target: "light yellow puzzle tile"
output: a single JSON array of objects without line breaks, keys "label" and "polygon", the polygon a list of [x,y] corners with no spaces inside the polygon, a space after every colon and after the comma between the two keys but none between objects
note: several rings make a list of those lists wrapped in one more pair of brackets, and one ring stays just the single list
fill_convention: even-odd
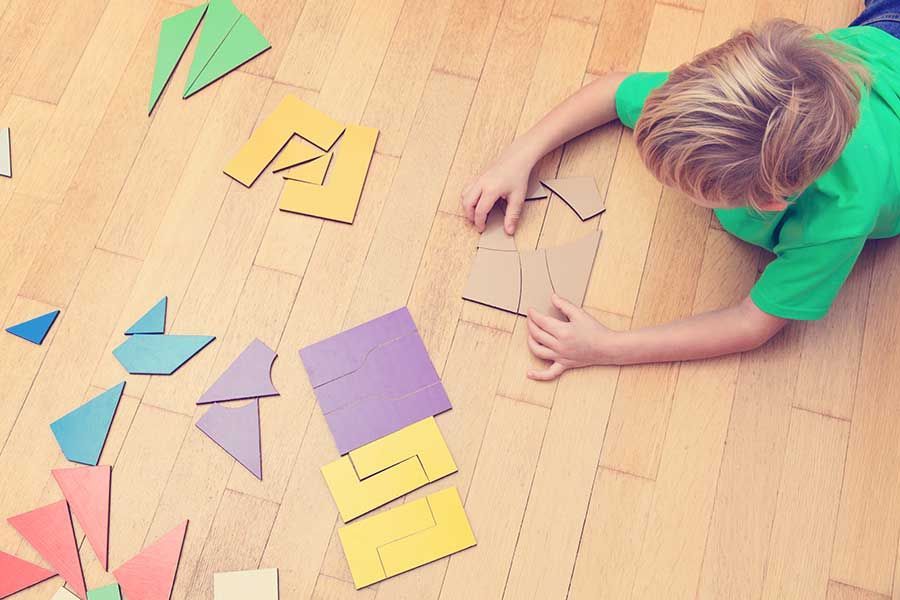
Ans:
[{"label": "light yellow puzzle tile", "polygon": [[323,156],[323,151],[315,146],[305,141],[298,136],[293,136],[277,157],[273,165],[273,173],[308,162]]},{"label": "light yellow puzzle tile", "polygon": [[379,473],[360,481],[348,454],[322,467],[322,472],[343,521],[347,522],[407,493],[429,483],[418,459],[414,456]]},{"label": "light yellow puzzle tile", "polygon": [[319,185],[323,184],[333,154],[329,152],[310,161],[295,166],[283,172],[283,177],[290,180],[299,181]]},{"label": "light yellow puzzle tile", "polygon": [[390,577],[476,545],[476,541],[456,486],[432,494],[426,497],[436,525],[428,529],[415,534],[389,543],[380,547],[378,551],[385,574]]},{"label": "light yellow puzzle tile", "polygon": [[350,452],[350,457],[360,477],[364,478],[417,454],[429,481],[434,481],[456,471],[456,465],[434,418],[430,417],[404,427],[398,431]]},{"label": "light yellow puzzle tile", "polygon": [[225,168],[224,172],[236,180],[249,187],[291,138],[295,133],[323,150],[329,150],[343,131],[343,126],[323,113],[294,96],[287,95],[270,115],[254,130],[249,139]]},{"label": "light yellow puzzle tile", "polygon": [[434,523],[427,499],[422,499],[404,504],[393,509],[343,527],[337,531],[357,589],[370,585],[386,577],[379,555],[379,547],[402,538],[433,527]]},{"label": "light yellow puzzle tile", "polygon": [[433,417],[429,417],[361,447],[322,467],[322,472],[342,518],[346,522],[416,489],[456,471],[456,465]]},{"label": "light yellow puzzle tile", "polygon": [[378,129],[351,125],[346,128],[325,185],[321,186],[290,180],[286,180],[279,207],[282,210],[314,216],[347,223],[353,222],[360,196],[378,135]]},{"label": "light yellow puzzle tile", "polygon": [[279,596],[278,579],[278,570],[274,568],[267,569],[214,573],[214,600],[245,600],[249,599],[258,600],[278,600]]}]

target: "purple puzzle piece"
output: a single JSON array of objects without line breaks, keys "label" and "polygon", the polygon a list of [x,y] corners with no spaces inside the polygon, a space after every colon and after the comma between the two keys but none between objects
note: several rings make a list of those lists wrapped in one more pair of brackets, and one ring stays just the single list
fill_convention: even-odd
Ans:
[{"label": "purple puzzle piece", "polygon": [[366,400],[352,406],[326,414],[325,417],[340,453],[344,454],[423,419],[440,413],[452,408],[449,399],[441,382],[437,382],[405,396],[389,400]]},{"label": "purple puzzle piece", "polygon": [[214,405],[197,421],[196,426],[211,439],[259,479],[262,480],[259,409],[259,401],[255,399],[244,407],[234,408],[227,408],[221,405]]},{"label": "purple puzzle piece", "polygon": [[366,360],[359,369],[314,389],[323,413],[327,414],[339,409],[365,401],[373,402],[395,398],[408,394],[439,381],[439,377],[418,334],[413,333],[378,347],[367,355]]},{"label": "purple puzzle piece", "polygon": [[200,398],[196,404],[203,404],[233,400],[264,397],[278,395],[278,391],[272,385],[270,373],[272,365],[276,357],[276,353],[260,340],[256,338],[232,363],[226,370]]},{"label": "purple puzzle piece", "polygon": [[408,309],[404,307],[373,320],[301,349],[300,355],[311,383],[314,388],[339,378],[359,368],[373,349],[389,341],[417,331]]}]

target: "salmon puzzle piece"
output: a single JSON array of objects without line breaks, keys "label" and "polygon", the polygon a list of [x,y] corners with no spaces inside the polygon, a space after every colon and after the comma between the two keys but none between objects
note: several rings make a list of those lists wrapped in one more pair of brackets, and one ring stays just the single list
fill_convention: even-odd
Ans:
[{"label": "salmon puzzle piece", "polygon": [[54,572],[4,552],[0,551],[0,598],[5,598],[55,576]]},{"label": "salmon puzzle piece", "polygon": [[173,588],[182,549],[189,521],[184,521],[117,569],[112,572],[127,600],[169,600]]},{"label": "salmon puzzle piece", "polygon": [[343,520],[347,522],[430,482],[435,481],[456,471],[456,465],[433,417],[429,417],[359,448],[322,467],[322,472]]},{"label": "salmon puzzle piece", "polygon": [[7,520],[67,583],[79,598],[86,600],[86,587],[69,508],[65,499],[10,518]]},{"label": "salmon puzzle piece", "polygon": [[456,487],[451,487],[368,518],[340,528],[338,533],[357,589],[361,588],[473,546],[476,541]]},{"label": "salmon puzzle piece", "polygon": [[108,464],[102,466],[55,469],[51,471],[71,509],[82,528],[94,552],[104,569],[108,570],[108,551],[110,508],[111,469]]}]

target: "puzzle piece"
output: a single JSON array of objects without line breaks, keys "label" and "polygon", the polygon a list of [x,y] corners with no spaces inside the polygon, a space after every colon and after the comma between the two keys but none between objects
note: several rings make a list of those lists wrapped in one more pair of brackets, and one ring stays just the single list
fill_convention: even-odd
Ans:
[{"label": "puzzle piece", "polygon": [[451,487],[339,529],[338,533],[357,589],[361,588],[475,545],[475,540],[456,487]]},{"label": "puzzle piece", "polygon": [[317,185],[323,185],[327,171],[332,159],[333,154],[330,152],[326,154],[290,168],[283,172],[283,177],[290,180],[304,182]]},{"label": "puzzle piece", "polygon": [[164,296],[124,333],[125,335],[146,334],[163,334],[165,329],[165,325],[167,310],[167,296]]},{"label": "puzzle piece", "polygon": [[281,210],[313,216],[346,223],[353,222],[378,135],[378,129],[353,125],[349,125],[343,135],[332,166],[328,182],[321,186],[290,180],[286,181],[279,204]]},{"label": "puzzle piece", "polygon": [[545,199],[549,197],[549,191],[538,180],[530,178],[525,198],[525,201]]},{"label": "puzzle piece", "polygon": [[552,305],[551,296],[553,292],[579,306],[583,302],[601,237],[601,231],[596,231],[572,243],[550,248],[520,253],[481,248],[477,251],[463,295],[465,299],[526,316],[529,307],[562,319],[563,315]]},{"label": "puzzle piece", "polygon": [[86,588],[69,508],[65,499],[10,518],[7,521],[18,531],[52,568],[56,570],[59,574],[82,600],[86,600]]},{"label": "puzzle piece", "polygon": [[37,345],[41,345],[60,312],[59,310],[55,310],[27,321],[9,327],[5,331]]},{"label": "puzzle piece", "polygon": [[97,465],[126,382],[122,382],[98,395],[79,407],[53,422],[50,426],[60,448],[69,461],[93,466]]},{"label": "puzzle piece", "polygon": [[504,228],[504,219],[505,215],[504,206],[505,203],[498,202],[489,213],[486,219],[485,228],[480,237],[477,247],[503,251],[516,252],[516,246],[514,237],[507,234]]},{"label": "puzzle piece", "polygon": [[241,15],[222,42],[188,90],[184,94],[184,98],[191,96],[272,47],[271,45],[259,30],[246,15]]},{"label": "puzzle piece", "polygon": [[0,598],[5,598],[55,576],[56,573],[7,553],[0,551]]},{"label": "puzzle piece", "polygon": [[255,180],[295,134],[301,137],[325,151],[331,148],[344,131],[344,127],[320,111],[293,96],[287,95],[270,115],[254,130],[249,139],[224,169],[225,173],[249,188]]},{"label": "puzzle piece", "polygon": [[274,387],[271,381],[271,369],[277,354],[259,339],[255,339],[231,364],[226,370],[198,400],[196,404],[203,404],[224,401],[264,397],[278,395],[278,391]]},{"label": "puzzle piece", "polygon": [[54,594],[51,600],[78,600],[78,597],[73,594],[66,588],[62,587]]},{"label": "puzzle piece", "polygon": [[163,20],[161,25],[156,62],[151,89],[147,114],[151,113],[185,51],[207,10],[208,3],[205,3]]},{"label": "puzzle piece", "polygon": [[308,162],[323,156],[323,151],[295,135],[291,137],[284,149],[279,153],[273,165],[273,172],[277,172],[283,170]]},{"label": "puzzle piece", "polygon": [[88,591],[87,600],[122,600],[119,585],[115,583],[103,587]]},{"label": "puzzle piece", "polygon": [[10,128],[0,128],[0,176],[12,178],[11,159],[11,153],[10,132]]},{"label": "puzzle piece", "polygon": [[198,421],[196,425],[199,429],[259,479],[262,480],[259,409],[259,401],[255,399],[245,406],[237,408],[228,408],[217,404],[211,407]]},{"label": "puzzle piece", "polygon": [[565,202],[583,221],[599,215],[605,210],[604,201],[600,194],[593,176],[575,177],[543,180],[542,184]]},{"label": "puzzle piece", "polygon": [[195,50],[193,58],[185,84],[183,95],[185,99],[197,80],[239,19],[242,15],[231,0],[210,0],[205,16],[203,28]]},{"label": "puzzle piece", "polygon": [[111,466],[106,466],[57,469],[51,471],[72,511],[82,528],[90,544],[104,569],[108,570],[108,550],[110,505]]},{"label": "puzzle piece", "polygon": [[322,467],[322,472],[343,520],[347,522],[430,482],[435,481],[456,471],[456,466],[433,417],[429,417],[350,452],[341,458]]},{"label": "puzzle piece", "polygon": [[267,569],[214,573],[214,600],[278,600],[279,594],[278,570],[274,568]]},{"label": "puzzle piece", "polygon": [[214,340],[215,336],[193,335],[133,335],[113,350],[113,354],[122,366],[131,374],[170,375]]},{"label": "puzzle piece", "polygon": [[144,549],[113,572],[127,600],[169,600],[171,595],[187,528],[188,520],[175,527],[154,543]]},{"label": "puzzle piece", "polygon": [[404,308],[305,348],[300,353],[316,395],[340,452],[345,453],[418,421],[451,408],[449,400],[408,311]]}]

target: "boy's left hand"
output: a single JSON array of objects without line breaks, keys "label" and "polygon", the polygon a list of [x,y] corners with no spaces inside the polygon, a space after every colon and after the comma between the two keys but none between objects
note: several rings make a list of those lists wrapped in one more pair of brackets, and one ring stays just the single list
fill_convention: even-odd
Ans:
[{"label": "boy's left hand", "polygon": [[569,369],[612,362],[612,356],[607,356],[611,338],[615,333],[604,326],[585,311],[568,301],[554,294],[552,298],[553,305],[557,308],[568,318],[568,322],[557,319],[534,310],[528,310],[529,348],[534,355],[543,360],[552,361],[550,366],[542,370],[528,370],[528,378],[544,381],[553,380]]}]

